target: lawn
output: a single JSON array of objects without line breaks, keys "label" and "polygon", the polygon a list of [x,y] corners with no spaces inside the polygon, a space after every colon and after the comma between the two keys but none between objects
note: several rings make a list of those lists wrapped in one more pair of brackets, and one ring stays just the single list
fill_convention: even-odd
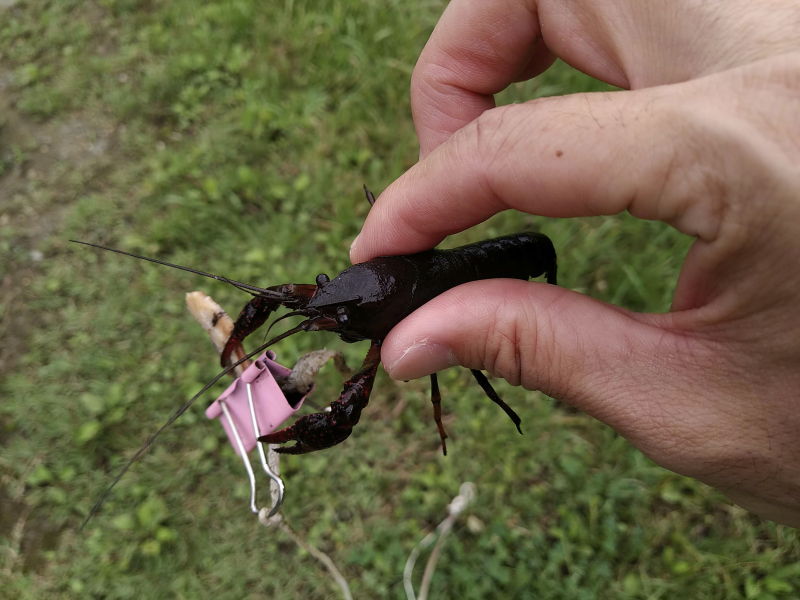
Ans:
[{"label": "lawn", "polygon": [[[112,475],[171,412],[218,372],[214,351],[184,308],[184,293],[202,288],[235,314],[248,296],[219,282],[67,243],[75,238],[119,247],[260,285],[312,281],[320,271],[334,275],[348,265],[347,249],[369,209],[360,186],[380,190],[415,162],[417,151],[408,102],[408,79],[444,2],[308,1],[5,1],[0,4],[0,405],[0,596],[12,598],[336,598],[340,591],[319,562],[279,529],[261,527],[247,509],[247,479],[217,424],[204,419],[203,409],[222,385],[180,418],[122,481],[102,510],[83,531],[78,527]],[[440,373],[450,454],[443,458],[430,412],[428,381],[394,382],[380,372],[370,405],[351,439],[330,451],[282,459],[288,495],[282,514],[299,536],[331,557],[346,578],[355,598],[403,598],[403,565],[415,545],[440,522],[463,481],[473,481],[478,493],[443,546],[431,589],[432,598],[794,598],[800,594],[800,539],[794,530],[758,520],[705,486],[657,467],[607,427],[550,399],[494,380],[498,392],[523,416],[524,438],[481,392],[464,369]],[[506,213],[445,242],[448,246],[531,228],[550,234],[559,250],[560,284],[632,310],[666,311],[688,240],[663,225],[628,217],[558,220]],[[560,64],[541,77],[502,93],[501,102],[608,88]],[[359,365],[367,344],[345,344],[329,333],[309,333],[288,338],[274,348],[288,365],[304,352],[323,347],[343,351],[351,368]],[[320,407],[338,396],[342,376],[327,366],[311,401]],[[419,581],[428,552],[422,552],[414,580]]]}]

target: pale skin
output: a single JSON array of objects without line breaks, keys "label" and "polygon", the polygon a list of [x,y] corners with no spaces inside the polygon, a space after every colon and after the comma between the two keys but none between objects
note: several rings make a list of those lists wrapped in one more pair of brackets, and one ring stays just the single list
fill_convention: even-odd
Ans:
[{"label": "pale skin", "polygon": [[[664,221],[696,240],[683,265],[669,314],[640,314],[556,286],[511,280],[475,281],[442,294],[397,325],[383,343],[382,358],[389,375],[400,380],[420,377],[455,364],[482,369],[531,390],[541,390],[606,422],[663,467],[707,482],[759,516],[800,527],[800,2],[783,0],[709,2],[701,0],[646,1],[638,0],[451,0],[420,57],[411,81],[413,115],[421,149],[419,162],[381,193],[350,253],[353,261],[423,250],[508,208],[553,218],[630,213],[639,218]],[[577,68],[627,91],[571,95],[494,109],[493,93],[545,70],[556,55]]]}]

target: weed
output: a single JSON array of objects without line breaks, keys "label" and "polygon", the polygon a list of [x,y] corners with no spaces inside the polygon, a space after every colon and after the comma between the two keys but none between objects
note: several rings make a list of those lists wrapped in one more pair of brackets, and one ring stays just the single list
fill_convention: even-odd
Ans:
[{"label": "weed", "polygon": [[[0,149],[3,339],[0,421],[0,551],[5,593],[15,597],[331,597],[333,586],[311,560],[275,533],[257,527],[246,509],[246,482],[219,429],[196,410],[185,414],[117,488],[112,499],[83,535],[76,528],[113,471],[186,398],[216,372],[214,353],[183,308],[183,292],[203,287],[233,312],[248,299],[234,290],[177,272],[65,244],[68,237],[107,243],[263,285],[314,280],[317,272],[335,273],[347,266],[347,248],[368,210],[359,189],[364,181],[377,191],[415,162],[417,153],[407,98],[409,72],[442,7],[442,2],[356,1],[215,2],[110,0],[47,2],[39,0],[0,10],[0,80],[13,82],[2,93],[30,121],[30,133],[52,140],[23,152]],[[606,427],[547,398],[498,383],[499,392],[524,417],[524,439],[470,381],[454,370],[440,376],[452,450],[442,459],[423,382],[395,383],[381,375],[361,425],[347,443],[327,452],[283,460],[288,489],[285,513],[308,538],[335,557],[358,597],[402,597],[401,573],[406,556],[465,479],[476,482],[479,494],[468,525],[448,539],[432,588],[435,597],[488,598],[789,598],[799,593],[798,535],[789,529],[757,521],[702,485],[657,468]],[[666,311],[687,241],[665,226],[624,217],[555,221],[507,213],[448,241],[451,245],[536,226],[557,242],[563,285],[635,310]],[[560,64],[542,77],[504,93],[503,100],[605,88]],[[275,349],[288,364],[301,352],[327,345],[344,351],[354,365],[365,351],[325,333],[289,338]],[[320,404],[335,398],[341,383],[334,374],[324,374],[315,397]],[[75,136],[77,125],[96,136]]]}]

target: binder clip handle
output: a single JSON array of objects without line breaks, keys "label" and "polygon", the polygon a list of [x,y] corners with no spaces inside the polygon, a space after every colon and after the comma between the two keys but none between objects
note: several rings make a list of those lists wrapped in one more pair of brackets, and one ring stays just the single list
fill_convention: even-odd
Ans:
[{"label": "binder clip handle", "polygon": [[273,490],[273,502],[265,518],[272,517],[279,509],[285,496],[285,486],[277,471],[270,466],[264,444],[257,439],[275,430],[301,407],[305,397],[294,403],[289,402],[275,379],[285,380],[291,371],[275,361],[275,353],[268,351],[252,363],[206,410],[206,416],[211,419],[219,419],[233,448],[242,459],[250,485],[250,510],[257,515],[268,509],[260,509],[257,502],[256,477],[248,453],[257,448],[262,469],[272,482]]}]

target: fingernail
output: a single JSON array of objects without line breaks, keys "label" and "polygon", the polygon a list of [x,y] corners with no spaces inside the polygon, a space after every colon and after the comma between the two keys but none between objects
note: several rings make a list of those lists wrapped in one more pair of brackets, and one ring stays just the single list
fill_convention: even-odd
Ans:
[{"label": "fingernail", "polygon": [[450,348],[437,343],[431,343],[426,339],[416,342],[403,351],[399,358],[389,364],[384,365],[390,376],[396,379],[416,379],[458,364],[456,357]]}]

